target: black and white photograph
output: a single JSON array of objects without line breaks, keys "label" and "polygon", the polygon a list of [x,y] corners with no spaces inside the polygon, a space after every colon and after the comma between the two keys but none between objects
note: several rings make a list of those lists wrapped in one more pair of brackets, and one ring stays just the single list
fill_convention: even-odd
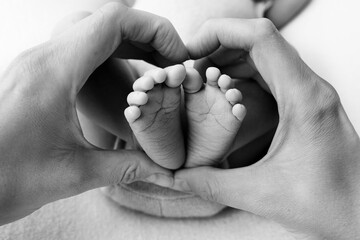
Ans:
[{"label": "black and white photograph", "polygon": [[356,0],[63,0],[0,0],[0,240],[360,240],[360,2]]}]

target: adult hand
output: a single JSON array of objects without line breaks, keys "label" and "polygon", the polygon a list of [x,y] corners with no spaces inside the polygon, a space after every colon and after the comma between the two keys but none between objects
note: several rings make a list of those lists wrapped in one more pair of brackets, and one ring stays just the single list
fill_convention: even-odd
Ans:
[{"label": "adult hand", "polygon": [[199,58],[210,54],[221,46],[243,53],[249,53],[250,58],[263,78],[277,102],[280,121],[274,138],[267,155],[254,165],[243,168],[224,170],[207,167],[181,170],[175,173],[175,188],[181,190],[195,193],[206,199],[219,202],[235,208],[242,209],[276,221],[296,233],[330,239],[355,239],[359,236],[360,225],[360,140],[345,112],[335,91],[329,84],[314,73],[301,59],[296,52],[282,37],[270,21],[263,19],[256,20],[223,19],[208,21],[188,45],[191,57]]},{"label": "adult hand", "polygon": [[[138,180],[168,178],[172,173],[158,166],[142,153],[133,151],[103,151],[94,147],[84,139],[78,120],[75,108],[75,103],[77,94],[93,71],[115,52],[122,57],[123,39],[136,42],[140,48],[133,52],[127,51],[124,56],[142,57],[146,55],[152,58],[178,62],[184,61],[187,57],[187,50],[169,22],[159,17],[130,9],[119,4],[108,4],[61,35],[20,55],[6,71],[0,82],[0,190],[0,224],[5,224],[23,217],[50,202],[75,195],[93,188],[122,182],[126,183]],[[147,45],[157,51],[141,51]]]},{"label": "adult hand", "polygon": [[[131,39],[125,39],[115,53],[92,74],[77,96],[77,109],[92,122],[108,132],[119,137],[127,142],[133,142],[132,132],[124,116],[124,111],[127,106],[127,96],[132,90],[133,82],[139,77],[125,58],[136,59],[142,59],[159,66],[166,66],[174,62],[179,63],[179,59],[183,59],[187,57],[182,55],[178,56],[177,50],[168,53],[172,59],[166,58],[152,49],[155,49],[148,43],[144,43],[136,42]],[[91,15],[91,12],[83,12],[75,12],[63,19],[55,28],[53,32],[53,38],[70,29],[82,20]],[[169,37],[169,40],[174,41],[174,34],[178,39],[177,34],[174,30],[166,32],[167,29],[173,29],[170,23],[165,19],[156,16],[155,19],[163,21],[162,24],[155,22],[149,24],[154,28],[160,28],[164,30],[158,38],[158,41],[163,41]],[[84,127],[84,132],[85,136],[93,135],[93,129]],[[152,16],[148,13],[138,12],[138,18],[142,14]],[[133,28],[137,33],[142,34],[141,29]],[[185,49],[181,42],[182,47],[179,49]],[[100,138],[96,137],[97,141]],[[162,45],[159,47],[166,47]],[[144,27],[144,25],[139,26]]]}]

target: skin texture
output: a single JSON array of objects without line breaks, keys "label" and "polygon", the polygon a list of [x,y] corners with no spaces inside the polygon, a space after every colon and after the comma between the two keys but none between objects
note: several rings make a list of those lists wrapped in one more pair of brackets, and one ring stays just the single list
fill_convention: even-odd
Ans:
[{"label": "skin texture", "polygon": [[[268,155],[257,164],[247,168],[231,170],[218,170],[207,168],[179,171],[176,175],[178,189],[196,192],[205,198],[218,201],[268,217],[303,235],[315,235],[330,239],[355,239],[359,234],[359,167],[360,144],[359,137],[350,123],[334,89],[310,70],[274,28],[272,24],[264,20],[243,21],[239,20],[218,20],[205,29],[188,47],[194,58],[209,54],[220,44],[250,52],[251,59],[264,78],[266,85],[275,97],[279,106],[280,124]],[[1,161],[1,223],[20,218],[48,202],[67,196],[73,195],[104,183],[117,182],[116,178],[125,172],[112,167],[123,165],[118,161],[128,154],[134,162],[134,154],[121,152],[103,152],[93,148],[82,137],[75,118],[74,101],[75,96],[89,74],[108,57],[119,39],[113,37],[114,31],[96,28],[99,18],[96,14],[78,28],[61,37],[22,54],[7,71],[1,81],[0,127],[2,131],[0,142],[2,156]],[[91,45],[77,44],[76,52],[71,47],[65,54],[61,44],[83,40],[74,37],[73,31],[79,33],[79,29],[86,29],[79,35],[86,39],[95,35],[98,41],[85,41]],[[120,12],[112,7],[110,12],[102,11],[100,21],[106,20],[108,16],[118,17]],[[226,29],[230,26],[236,26],[243,31],[234,32]],[[68,65],[74,58],[74,53],[79,60],[78,65]],[[87,26],[91,26],[91,30],[103,34],[89,34]],[[150,163],[145,169],[156,167]],[[111,49],[106,39],[111,39]],[[284,71],[278,71],[279,63]],[[202,35],[207,41],[200,41]],[[123,179],[133,179],[132,175]],[[202,44],[209,47],[202,48]]]},{"label": "skin texture", "polygon": [[[157,0],[146,1],[144,0],[138,0],[133,7],[143,10],[152,12],[170,19],[176,28],[184,42],[189,41],[193,35],[197,32],[202,23],[211,18],[233,17],[250,18],[259,17],[256,6],[252,0],[246,0],[240,1],[236,0],[216,1],[208,1],[202,0],[195,3],[189,0],[181,1],[169,0],[171,1]],[[265,92],[256,82],[239,81],[235,83],[237,88],[241,91],[244,99],[242,103],[246,108],[248,113],[243,122],[232,147],[233,150],[243,147],[259,137],[276,128],[278,121],[278,117],[276,109],[276,104],[271,95]],[[207,61],[204,59],[195,63],[195,67],[199,72],[204,80],[206,79],[205,72],[210,67],[218,67],[222,73],[227,74],[231,77],[235,76],[220,64],[215,61]],[[241,74],[241,78],[248,79],[255,75],[255,70],[251,69],[251,74]],[[255,156],[251,161],[253,162],[258,160]],[[230,165],[238,164],[236,160]],[[251,148],[256,150],[256,145]],[[144,73],[139,70],[141,76]],[[268,139],[268,146],[271,139]],[[193,162],[190,166],[194,164],[194,160]],[[139,66],[135,65],[135,68]]]},{"label": "skin texture", "polygon": [[182,65],[176,65],[163,69],[155,69],[148,72],[134,82],[133,87],[134,91],[129,94],[127,100],[130,106],[124,112],[137,140],[149,157],[161,166],[171,169],[177,169],[184,164],[185,158],[183,131],[181,125],[180,111],[181,93],[180,85],[183,84],[185,103],[185,110],[182,114],[186,115],[187,131],[187,156],[185,167],[189,167],[213,165],[220,165],[224,155],[229,151],[246,114],[246,108],[240,104],[242,97],[241,92],[233,87],[232,79],[228,76],[222,75],[217,68],[208,68],[207,73],[207,83],[205,84],[199,73],[193,68],[186,68]]},{"label": "skin texture", "polygon": [[[289,1],[286,5],[282,0],[268,1],[261,1],[257,5],[251,0],[225,0],[227,1],[204,0],[196,1],[196,5],[192,0],[175,1],[177,0],[136,0],[134,7],[136,8],[154,13],[167,18],[173,23],[184,42],[188,42],[197,32],[202,24],[207,20],[214,18],[254,18],[262,16],[263,12],[270,8],[267,13],[272,19],[276,20],[276,24],[283,26],[293,18],[305,5],[308,0]],[[241,80],[235,82],[236,88],[240,90],[243,94],[243,103],[246,108],[248,113],[244,120],[231,150],[236,150],[250,144],[254,140],[271,132],[277,127],[278,121],[277,107],[273,97],[262,89],[257,82],[247,80],[260,77],[256,70],[246,62],[242,61],[238,61],[239,55],[233,56],[230,51],[230,56],[224,59],[225,54],[221,54],[221,57],[213,56],[206,56],[202,59],[195,62],[195,67],[200,73],[203,78],[206,79],[205,74],[207,68],[212,66],[220,69],[222,73]],[[268,144],[259,146],[255,143],[251,146],[247,146],[246,151],[250,150],[255,153],[265,151],[271,143],[271,138],[265,138]],[[230,166],[235,166],[239,164],[239,158],[233,158],[230,162]],[[259,159],[256,153],[252,158],[246,161],[256,162]]]},{"label": "skin texture", "polygon": [[[187,50],[175,30],[169,22],[154,15],[130,9],[116,3],[106,5],[99,10],[56,38],[23,53],[12,63],[1,78],[0,85],[0,127],[1,131],[0,144],[1,157],[0,162],[0,224],[5,224],[26,216],[47,203],[72,196],[94,188],[122,182],[127,183],[148,178],[159,180],[158,178],[168,179],[173,174],[157,165],[141,152],[131,151],[103,151],[93,146],[84,139],[75,108],[75,98],[92,72],[114,53],[119,56],[135,58],[157,59],[163,62],[182,62],[188,57]],[[130,50],[123,51],[124,37],[126,41],[125,46],[134,41],[140,44]],[[150,46],[155,50],[147,51]]]},{"label": "skin texture", "polygon": [[[134,74],[124,61],[114,59],[109,61],[92,75],[91,79],[80,92],[77,105],[80,112],[93,121],[97,128],[89,127],[84,128],[84,134],[90,142],[95,143],[104,148],[112,148],[113,144],[108,144],[104,141],[99,141],[100,137],[96,137],[96,129],[103,129],[101,136],[105,136],[106,132],[119,137],[124,141],[131,142],[132,138],[129,127],[125,120],[123,113],[126,106],[124,105],[126,96],[131,90],[131,85],[134,80],[145,72],[141,71]],[[260,12],[266,10],[272,4],[262,3],[255,5],[252,0],[226,0],[226,2],[212,1],[199,1],[195,4],[191,1],[187,0],[183,1],[174,1],[154,0],[150,1],[136,0],[135,7],[161,15],[170,19],[175,26],[181,37],[185,41],[189,40],[196,32],[203,22],[210,18],[233,17],[251,18],[260,16]],[[270,94],[266,94],[257,83],[240,81],[236,83],[236,87],[242,91],[244,96],[244,104],[249,113],[244,120],[243,126],[238,133],[233,149],[235,150],[244,146],[261,136],[276,128],[278,122],[278,118],[275,102]],[[233,77],[252,78],[257,72],[249,66],[247,71],[241,71],[240,75],[234,73],[215,61],[212,61],[207,67],[214,66],[220,68],[221,71]],[[292,16],[293,9],[302,6],[304,1],[298,1],[295,3],[287,4],[282,10],[287,13],[286,17],[281,18],[282,24],[285,24]],[[82,18],[81,13],[70,16],[66,21],[72,24]],[[92,0],[89,5],[101,5],[104,1]],[[198,69],[201,62],[197,64],[197,68],[204,78],[206,68]],[[155,65],[162,65],[161,61],[157,61]],[[279,8],[276,0],[274,7]],[[178,9],[184,9],[180,15]],[[204,11],[206,8],[206,13],[202,14],[197,14]],[[258,161],[254,155],[253,162]],[[259,148],[254,144],[253,149]],[[104,80],[109,84],[103,84]],[[236,161],[230,164],[238,164]],[[271,137],[267,143],[270,144]],[[273,12],[271,7],[269,12]],[[163,6],[160,8],[156,6]]]},{"label": "skin texture", "polygon": [[[276,23],[278,27],[283,26],[299,12],[306,4],[309,0],[284,1],[280,0],[273,1],[258,1],[263,2],[254,7],[254,1],[250,0],[228,0],[224,1],[206,0],[197,1],[195,5],[192,0],[176,1],[178,0],[146,0],[124,1],[116,0],[142,10],[148,11],[167,18],[174,24],[182,39],[186,42],[195,34],[202,23],[211,18],[233,17],[250,18],[259,17],[262,12],[271,6],[267,14]],[[120,104],[125,102],[123,100],[131,90],[124,82],[133,82],[138,77],[142,76],[145,70],[139,72],[135,78],[128,78],[122,77],[122,86],[117,87],[118,83],[119,75],[124,72],[124,68],[120,69],[121,65],[117,67],[113,64],[109,64],[108,66],[98,70],[92,77],[91,86],[87,86],[82,90],[78,100],[78,108],[87,118],[94,122],[97,126],[105,132],[100,135],[106,135],[106,131],[117,136],[126,141],[131,141],[131,134],[123,116],[124,106]],[[244,104],[249,112],[238,135],[233,149],[237,149],[246,145],[261,136],[276,128],[278,119],[275,102],[271,95],[267,94],[259,87],[257,83],[239,82],[236,87],[244,93]],[[95,129],[91,127],[85,127],[84,133],[89,141],[96,143],[105,148],[113,148],[112,144],[108,145],[105,141],[99,142]],[[110,0],[87,0],[86,6],[96,8]],[[246,67],[246,72],[242,70],[240,76],[246,78],[252,77],[257,72],[250,67]],[[66,21],[72,24],[82,18],[81,13],[70,16]],[[222,72],[234,77],[231,71],[229,72],[220,64],[213,62],[209,66],[219,67]],[[107,88],[100,83],[105,77],[107,82],[114,82]],[[199,70],[204,78],[206,68],[203,68],[203,71]],[[121,94],[111,94],[115,91]],[[258,148],[255,144],[252,149]],[[254,156],[253,162],[258,159]],[[161,64],[157,61],[157,65]],[[131,74],[123,74],[128,76]]]},{"label": "skin texture", "polygon": [[181,94],[181,85],[185,78],[186,74],[184,66],[180,65],[174,65],[163,70],[163,74],[159,74],[155,71],[149,72],[134,82],[133,88],[134,90],[133,94],[137,93],[140,97],[129,95],[128,102],[131,105],[125,111],[125,115],[136,138],[148,156],[161,166],[171,169],[177,169],[183,165],[185,161],[185,147],[181,122],[180,112]]},{"label": "skin texture", "polygon": [[312,0],[275,0],[272,6],[266,14],[266,17],[272,20],[276,27],[280,29],[284,26],[298,14],[303,10],[303,8],[307,6],[311,1]]},{"label": "skin texture", "polygon": [[269,151],[259,162],[248,167],[226,170],[207,167],[176,171],[174,189],[195,193],[204,198],[253,213],[278,222],[294,234],[294,238],[309,239],[354,239],[359,235],[360,223],[359,195],[360,189],[360,139],[349,120],[333,87],[314,73],[301,59],[297,53],[282,37],[271,22],[265,19],[253,20],[222,19],[208,21],[187,46],[192,58],[199,58],[211,54],[221,45],[236,51],[249,54],[247,59],[262,75],[268,90],[272,93],[277,102],[280,121]]},{"label": "skin texture", "polygon": [[233,87],[232,81],[230,77],[226,75],[222,75],[219,69],[212,67],[207,69],[206,74],[206,84],[199,85],[194,82],[203,83],[203,79],[195,69],[187,68],[187,78],[184,83],[185,101],[185,111],[187,123],[187,160],[185,166],[187,168],[199,166],[218,166],[230,149],[241,126],[241,124],[246,114],[246,108],[241,104],[242,96],[241,92]]}]

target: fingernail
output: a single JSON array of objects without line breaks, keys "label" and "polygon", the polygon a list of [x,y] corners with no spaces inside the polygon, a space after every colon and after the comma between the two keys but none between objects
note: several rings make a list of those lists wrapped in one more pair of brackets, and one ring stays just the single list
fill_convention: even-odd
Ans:
[{"label": "fingernail", "polygon": [[146,181],[160,186],[168,188],[172,187],[174,183],[174,179],[172,177],[162,174],[154,174],[146,178]]}]

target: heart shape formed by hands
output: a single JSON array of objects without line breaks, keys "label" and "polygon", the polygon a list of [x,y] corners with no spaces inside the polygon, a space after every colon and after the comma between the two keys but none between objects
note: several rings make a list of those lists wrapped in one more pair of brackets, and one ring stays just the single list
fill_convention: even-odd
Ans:
[{"label": "heart shape formed by hands", "polygon": [[[201,91],[197,92],[206,78],[203,77],[207,68],[214,65],[219,66],[222,70],[226,70],[227,64],[214,62],[209,56],[210,61],[203,59],[195,64],[196,70],[187,67],[185,85],[191,93],[186,95],[187,106],[193,114],[190,122],[195,123],[199,122],[199,116],[204,116],[204,112],[210,112],[209,116],[220,116],[204,123],[191,125],[191,130],[187,130],[186,136],[198,136],[188,139],[187,148],[196,149],[186,164],[187,167],[194,167],[200,165],[218,165],[230,149],[234,150],[246,145],[275,127],[277,120],[275,104],[270,95],[266,94],[254,81],[230,81],[228,77],[219,75],[219,71],[214,69],[210,76],[211,80]],[[144,75],[146,71],[157,68],[148,64],[130,64],[124,60],[117,59],[120,53],[122,58],[142,58],[147,61],[162,66],[171,64],[169,61],[165,62],[163,58],[159,58],[153,47],[135,42],[126,42],[116,53],[93,73],[78,95],[78,109],[99,127],[96,133],[91,133],[92,128],[86,128],[85,135],[90,141],[105,148],[113,147],[100,141],[98,131],[107,132],[117,136],[121,136],[121,140],[132,143],[133,137],[130,129],[123,116],[123,111],[127,100],[126,95],[133,90],[132,85],[136,78]],[[171,204],[175,204],[175,197],[178,193],[173,195],[162,189],[158,187],[139,187],[138,183],[120,188],[109,188],[112,198],[116,200],[121,199],[120,203],[129,207],[157,215],[161,214],[174,217],[213,215],[223,208],[223,206],[207,202],[185,194],[178,205],[189,206],[194,206],[191,201],[197,202],[196,206],[200,205],[209,211],[194,212],[192,208],[182,209],[183,214],[165,210],[169,202],[167,197],[171,196]],[[156,154],[151,158],[163,167],[178,168],[184,161],[185,147],[180,147],[183,138],[178,131],[170,131],[178,128],[171,125],[167,130],[178,135],[165,138],[162,144],[151,144],[151,140],[157,132],[153,130],[144,137],[138,136],[147,153],[151,156],[153,151],[163,157],[163,163]],[[152,89],[151,94],[156,98],[175,95],[178,99],[180,94],[165,94],[176,90],[167,88],[166,83],[175,82],[176,89],[185,77],[185,68],[175,67],[175,70],[170,68],[165,70],[166,74],[170,79],[166,81],[162,88]],[[156,211],[154,207],[144,207],[143,201],[139,200],[139,204],[133,207],[134,201],[132,194],[128,198],[123,197],[134,192],[140,191],[137,195],[152,196],[157,201],[156,206],[163,206],[161,211]],[[239,105],[233,109],[240,119],[234,117],[232,104],[236,104],[242,98],[241,94],[234,89],[226,94],[230,87],[235,87],[244,91],[244,105],[252,110],[245,120],[243,128],[239,129],[244,109]],[[157,78],[156,73],[152,72],[147,77],[143,83],[144,79],[136,81],[136,90],[149,91],[140,88]],[[138,129],[148,122],[152,122],[151,111],[156,110],[157,105],[152,104],[151,108],[141,107],[148,109],[150,118],[135,126],[132,119],[129,120],[133,128],[137,128],[137,133],[142,132]],[[133,110],[136,103],[143,101],[144,95],[136,96],[142,91],[137,91],[129,95],[129,100]],[[164,149],[169,139],[173,141],[171,146],[176,146],[178,152]],[[217,131],[213,131],[215,126],[220,126],[220,132],[232,133],[219,137]],[[165,151],[176,153],[171,158]],[[73,16],[71,22],[82,17]],[[162,130],[158,129],[159,136],[164,135]],[[184,119],[187,114],[184,111],[181,115]],[[200,131],[197,129],[202,129],[201,134],[191,134]],[[214,140],[212,144],[204,142],[210,140]],[[180,122],[179,115],[177,120],[170,123]],[[204,108],[210,104],[212,107],[208,109]],[[154,102],[159,99],[149,98]],[[217,59],[223,59],[224,54]],[[221,124],[216,124],[219,119]],[[135,185],[135,189],[130,188]],[[235,144],[232,146],[235,138]],[[209,149],[212,151],[203,151]],[[172,114],[164,114],[168,116]]]}]

